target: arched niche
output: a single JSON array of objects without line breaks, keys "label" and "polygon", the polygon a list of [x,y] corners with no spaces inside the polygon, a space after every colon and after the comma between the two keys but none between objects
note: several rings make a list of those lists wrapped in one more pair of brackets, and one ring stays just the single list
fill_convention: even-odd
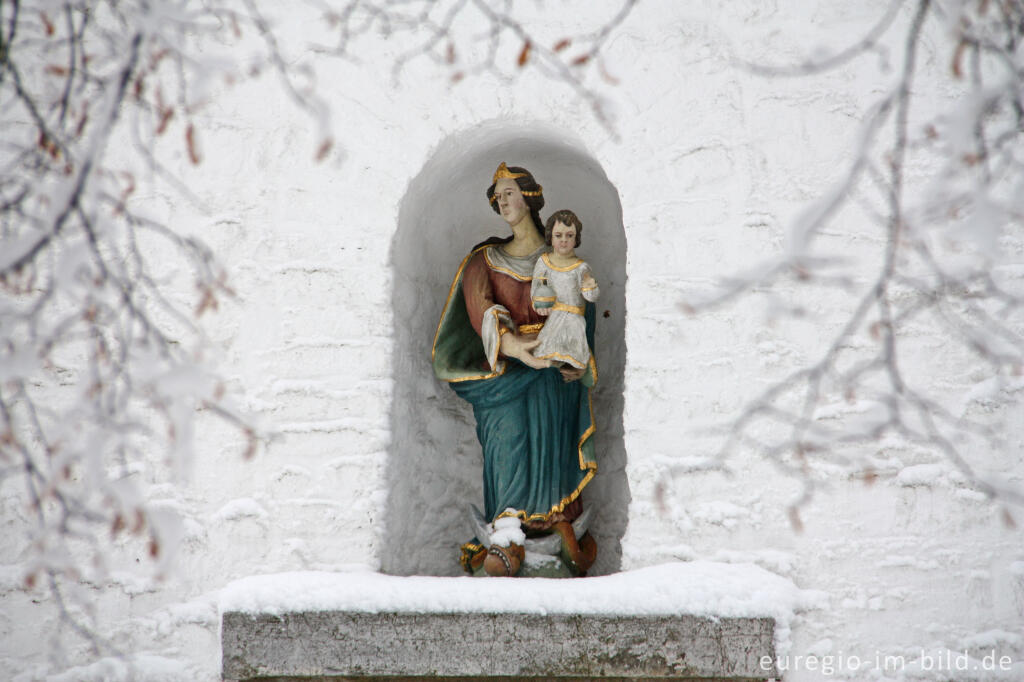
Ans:
[{"label": "arched niche", "polygon": [[626,247],[621,205],[616,190],[594,158],[562,133],[539,126],[493,122],[451,136],[443,142],[410,184],[400,209],[398,227],[391,246],[394,329],[393,363],[394,379],[387,478],[388,488],[381,551],[383,571],[401,575],[459,575],[458,546],[473,536],[467,509],[470,501],[482,507],[482,460],[471,408],[432,374],[430,352],[439,317],[459,262],[475,244],[492,235],[508,236],[508,226],[489,207],[485,192],[499,162],[527,167],[544,187],[546,202],[541,218],[560,208],[574,209],[585,227],[579,254],[591,263],[599,279],[602,295],[597,304],[596,355],[600,378],[593,394],[599,473],[584,491],[584,504],[596,509],[591,529],[599,545],[599,557],[590,574],[614,573],[619,568],[629,500],[622,427],[625,305]]}]

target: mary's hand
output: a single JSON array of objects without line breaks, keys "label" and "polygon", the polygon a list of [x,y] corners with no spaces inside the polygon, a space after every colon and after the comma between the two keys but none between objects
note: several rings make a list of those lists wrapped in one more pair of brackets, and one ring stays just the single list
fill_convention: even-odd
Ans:
[{"label": "mary's hand", "polygon": [[528,341],[521,336],[511,333],[502,334],[501,341],[500,351],[507,356],[515,358],[534,369],[543,369],[551,366],[551,361],[546,359],[540,359],[533,356],[531,351],[541,342],[535,339]]},{"label": "mary's hand", "polygon": [[565,382],[569,382],[581,379],[585,373],[585,369],[576,368],[569,365],[565,365],[559,369]]}]

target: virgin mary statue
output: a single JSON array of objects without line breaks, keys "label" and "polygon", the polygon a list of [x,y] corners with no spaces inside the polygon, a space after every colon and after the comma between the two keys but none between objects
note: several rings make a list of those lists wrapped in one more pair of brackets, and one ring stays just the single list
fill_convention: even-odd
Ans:
[{"label": "virgin mary statue", "polygon": [[596,556],[596,544],[588,533],[577,537],[572,525],[583,512],[580,494],[597,472],[593,443],[594,423],[590,392],[598,377],[593,358],[594,305],[586,305],[585,320],[591,359],[587,368],[555,367],[531,354],[545,319],[533,309],[530,292],[535,262],[547,250],[539,211],[544,205],[543,190],[528,170],[500,164],[485,195],[512,232],[510,238],[493,237],[474,247],[461,263],[452,282],[433,343],[432,358],[435,374],[472,405],[483,456],[484,519],[490,529],[514,527],[510,540],[483,545],[479,537],[462,545],[461,563],[469,573],[512,576],[518,573],[531,539],[557,534],[561,557],[573,575],[584,575]]}]

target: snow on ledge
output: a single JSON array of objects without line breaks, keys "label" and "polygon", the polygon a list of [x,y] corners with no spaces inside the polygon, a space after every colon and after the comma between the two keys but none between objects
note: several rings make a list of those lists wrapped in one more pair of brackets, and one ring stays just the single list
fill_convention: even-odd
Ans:
[{"label": "snow on ledge", "polygon": [[436,577],[383,575],[362,567],[336,572],[295,572],[248,577],[230,583],[220,592],[220,613],[278,614],[313,611],[452,613],[597,614],[631,616],[687,614],[712,617],[771,617],[781,624],[787,624],[795,612],[822,605],[823,593],[797,588],[792,581],[751,564],[727,564],[705,561],[670,563],[599,577],[577,579]]}]

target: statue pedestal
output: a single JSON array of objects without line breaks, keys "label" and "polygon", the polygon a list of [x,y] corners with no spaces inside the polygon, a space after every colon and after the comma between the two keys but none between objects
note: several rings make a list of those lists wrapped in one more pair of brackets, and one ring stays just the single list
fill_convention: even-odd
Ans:
[{"label": "statue pedestal", "polygon": [[224,680],[324,680],[383,677],[390,680],[435,677],[475,679],[485,677],[526,678],[764,680],[774,668],[766,670],[759,665],[762,656],[773,658],[773,620],[768,618],[731,618],[717,620],[693,616],[582,616],[578,615],[359,613],[331,611],[274,615],[224,613],[222,624],[223,672]]},{"label": "statue pedestal", "polygon": [[[786,579],[753,566],[691,562],[593,578],[562,580],[507,578],[446,578],[385,576],[367,571],[347,573],[299,573],[252,577],[235,582],[222,591],[222,677],[233,682],[263,680],[286,681],[311,680],[452,678],[457,679],[595,679],[764,680],[774,675],[776,617],[786,621],[807,595]],[[709,612],[720,604],[721,616]]]}]

